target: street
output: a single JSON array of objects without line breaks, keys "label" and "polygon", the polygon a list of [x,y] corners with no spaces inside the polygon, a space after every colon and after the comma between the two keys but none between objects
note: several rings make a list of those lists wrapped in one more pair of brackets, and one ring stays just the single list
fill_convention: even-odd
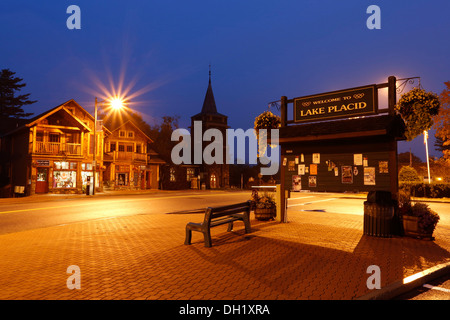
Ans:
[{"label": "street", "polygon": [[[22,201],[3,199],[0,203],[0,234],[8,233],[98,219],[106,219],[128,215],[145,214],[176,213],[193,211],[200,211],[209,206],[218,206],[246,201],[250,199],[251,191],[235,191],[231,192],[223,191],[176,191],[170,192],[145,193],[137,194],[113,194],[105,196],[100,195],[93,197],[79,195],[69,196],[62,199],[57,196],[48,197],[44,200],[36,201],[24,197]],[[366,199],[365,195],[360,195],[341,193],[324,193],[292,192],[288,202],[288,214],[295,214],[301,212],[323,212],[343,214],[363,215],[363,204]],[[428,202],[429,206],[440,214],[439,226],[450,226],[450,203],[438,202]]]},{"label": "street", "polygon": [[97,219],[105,219],[128,215],[166,213],[185,211],[240,202],[248,200],[250,196],[250,192],[214,192],[210,193],[190,192],[161,192],[163,193],[139,194],[123,194],[91,197],[85,196],[74,196],[67,199],[59,199],[53,196],[54,201],[32,202],[26,198],[20,203],[9,204],[4,199],[0,204],[0,234],[15,232]]}]

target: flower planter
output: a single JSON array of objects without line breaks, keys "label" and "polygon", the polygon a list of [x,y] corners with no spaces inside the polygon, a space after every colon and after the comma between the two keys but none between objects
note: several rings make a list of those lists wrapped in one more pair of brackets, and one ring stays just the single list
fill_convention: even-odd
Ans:
[{"label": "flower planter", "polygon": [[255,208],[255,212],[254,210],[255,215],[255,219],[265,221],[274,219],[276,215],[276,208]]},{"label": "flower planter", "polygon": [[423,239],[434,240],[433,234],[433,230],[430,232],[425,232],[419,229],[419,218],[414,216],[403,215],[403,221],[404,235],[407,236]]}]

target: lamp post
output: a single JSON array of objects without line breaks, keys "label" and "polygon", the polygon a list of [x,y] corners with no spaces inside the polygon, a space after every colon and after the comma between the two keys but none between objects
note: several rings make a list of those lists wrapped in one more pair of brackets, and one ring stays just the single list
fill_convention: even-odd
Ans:
[{"label": "lamp post", "polygon": [[423,131],[424,137],[424,142],[426,149],[427,166],[428,176],[428,183],[431,184],[430,169],[429,161],[428,146],[428,131],[426,130]]},{"label": "lamp post", "polygon": [[95,101],[94,118],[94,129],[93,131],[94,135],[94,139],[93,158],[93,188],[92,192],[93,196],[95,194],[96,182],[96,162],[97,142],[97,135],[96,131],[97,127],[97,112],[98,104],[97,97],[95,97]]},{"label": "lamp post", "polygon": [[[97,144],[97,127],[98,105],[98,100],[96,96],[95,98],[94,119],[94,128],[93,132],[94,136],[93,160],[93,190],[92,194],[94,195],[95,194],[96,182],[96,162]],[[117,110],[121,109],[124,105],[124,103],[122,99],[116,98],[112,98],[114,99],[100,101],[100,103],[109,102],[109,103],[113,109]]]}]

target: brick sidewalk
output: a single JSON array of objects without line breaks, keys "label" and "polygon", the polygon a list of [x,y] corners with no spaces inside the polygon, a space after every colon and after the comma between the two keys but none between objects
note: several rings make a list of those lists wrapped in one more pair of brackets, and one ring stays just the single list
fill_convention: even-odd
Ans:
[{"label": "brick sidewalk", "polygon": [[[435,232],[436,241],[419,240],[403,237],[384,239],[362,235],[363,217],[358,215],[302,212],[288,212],[289,223],[263,222],[252,220],[252,234],[244,234],[242,223],[235,223],[235,231],[227,234],[225,225],[212,229],[213,248],[204,248],[202,234],[193,233],[193,245],[184,246],[185,226],[188,221],[201,222],[202,214],[166,214],[138,215],[82,222],[15,233],[0,235],[0,299],[153,299],[172,300],[181,299],[210,300],[225,299],[254,300],[355,299],[371,291],[366,288],[367,266],[378,265],[381,269],[381,281],[383,287],[420,271],[450,260],[450,231],[447,225],[438,226]],[[69,275],[66,271],[69,265],[78,265],[81,271],[81,290],[69,290],[65,284]]]}]

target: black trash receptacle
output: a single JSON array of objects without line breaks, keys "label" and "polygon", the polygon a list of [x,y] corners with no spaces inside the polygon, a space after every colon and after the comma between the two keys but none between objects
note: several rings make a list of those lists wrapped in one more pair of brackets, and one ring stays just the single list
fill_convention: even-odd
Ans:
[{"label": "black trash receptacle", "polygon": [[378,237],[392,237],[394,229],[394,218],[395,208],[394,203],[390,197],[390,193],[384,192],[370,192],[368,196],[368,201],[364,201],[364,234],[366,235]]}]

